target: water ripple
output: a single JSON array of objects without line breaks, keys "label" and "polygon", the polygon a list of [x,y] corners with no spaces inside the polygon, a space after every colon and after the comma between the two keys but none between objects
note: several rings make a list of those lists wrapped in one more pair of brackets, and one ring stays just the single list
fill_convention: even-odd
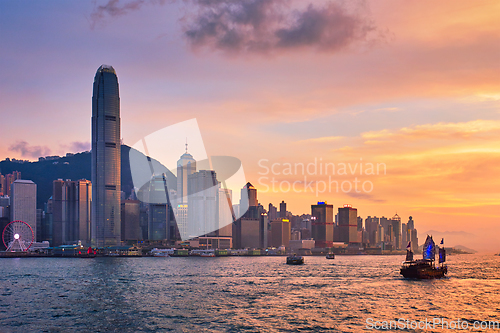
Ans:
[{"label": "water ripple", "polygon": [[365,330],[367,318],[379,321],[405,319],[416,321],[435,318],[450,320],[464,320],[471,325],[477,320],[499,320],[498,292],[500,288],[500,257],[486,256],[449,256],[449,277],[441,280],[419,281],[402,279],[399,274],[400,256],[338,256],[334,263],[321,257],[306,257],[306,264],[302,266],[283,265],[284,257],[173,258],[162,260],[155,258],[98,258],[90,260],[46,258],[1,259],[2,273],[0,277],[0,332],[270,332],[359,332]]}]

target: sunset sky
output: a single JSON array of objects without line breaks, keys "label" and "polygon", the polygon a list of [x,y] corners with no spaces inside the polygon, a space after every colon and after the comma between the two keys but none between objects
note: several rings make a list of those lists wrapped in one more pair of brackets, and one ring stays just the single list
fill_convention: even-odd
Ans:
[{"label": "sunset sky", "polygon": [[[413,215],[422,243],[426,231],[450,232],[445,238],[447,246],[462,244],[480,251],[499,252],[500,218],[500,5],[499,1],[376,1],[208,0],[34,1],[4,0],[0,2],[0,158],[37,160],[39,156],[58,155],[90,149],[92,83],[96,70],[102,63],[114,66],[120,85],[122,136],[125,144],[131,145],[157,130],[196,117],[208,156],[227,155],[241,159],[247,180],[257,186],[259,203],[277,205],[284,199],[293,214],[310,213],[310,204],[325,200],[337,207],[351,203],[361,217],[400,215],[404,223]],[[304,176],[316,186],[330,180],[372,182],[372,191],[308,193],[263,191],[272,179],[304,186]],[[385,164],[385,174],[338,174],[283,174],[285,163],[315,163],[342,165]],[[265,174],[259,163],[269,167],[275,162],[280,175]],[[182,155],[185,147],[168,147],[164,147]]]}]

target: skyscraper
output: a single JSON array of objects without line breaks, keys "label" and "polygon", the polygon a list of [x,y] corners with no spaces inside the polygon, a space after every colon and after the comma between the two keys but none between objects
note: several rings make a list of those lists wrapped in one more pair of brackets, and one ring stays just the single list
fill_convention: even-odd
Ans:
[{"label": "skyscraper", "polygon": [[318,202],[318,205],[311,205],[312,237],[316,242],[316,247],[320,248],[331,247],[333,242],[334,233],[333,222],[333,205],[329,205],[325,202]]},{"label": "skyscraper", "polygon": [[186,145],[186,151],[180,158],[177,162],[177,207],[173,207],[176,211],[176,221],[179,232],[184,238],[188,235],[188,176],[189,176],[196,172],[196,162],[192,155],[187,152],[187,143]]},{"label": "skyscraper", "polygon": [[407,246],[408,242],[407,237],[407,229],[408,231],[407,225],[406,223],[402,223],[401,228],[401,249],[403,249]]},{"label": "skyscraper", "polygon": [[35,241],[37,241],[36,234],[37,236],[36,221],[36,207],[37,187],[35,183],[30,180],[22,180],[18,179],[12,183],[11,188],[11,221],[20,220],[30,225],[35,236]]},{"label": "skyscraper", "polygon": [[414,224],[414,219],[413,221],[412,216],[409,216],[409,219],[407,225],[407,229],[410,230],[415,229]]},{"label": "skyscraper", "polygon": [[0,175],[0,196],[2,196],[7,195],[5,186],[4,184],[5,178],[1,173]]},{"label": "skyscraper", "polygon": [[344,205],[344,208],[338,208],[339,218],[338,224],[339,224],[340,241],[346,243],[353,243],[358,242],[357,231],[357,209],[352,207],[351,205]]},{"label": "skyscraper", "polygon": [[357,229],[358,231],[362,231],[363,229],[363,220],[362,218],[358,216],[357,219]]},{"label": "skyscraper", "polygon": [[379,218],[375,216],[375,217],[368,216],[365,220],[365,228],[368,234],[368,239],[371,246],[373,246],[380,242],[376,239],[381,239],[379,238],[382,237],[382,240],[384,235],[378,235],[378,238],[377,237],[377,233],[379,230],[378,226],[379,227],[380,226],[379,222]]},{"label": "skyscraper", "polygon": [[168,238],[168,227],[170,215],[170,205],[165,194],[168,192],[166,175],[162,174],[161,176],[153,176],[148,185],[147,202],[149,202],[148,227],[148,239],[151,241],[160,241]]},{"label": "skyscraper", "polygon": [[262,232],[260,223],[259,219],[249,218],[240,218],[235,222],[237,233],[233,235],[233,246],[240,249],[245,248],[261,248],[261,240],[260,242]]},{"label": "skyscraper", "polygon": [[180,158],[177,162],[177,195],[179,203],[187,203],[188,187],[188,176],[196,172],[196,162],[191,154],[187,153],[187,143],[186,145],[186,151]]},{"label": "skyscraper", "polygon": [[21,179],[21,172],[17,171],[14,171],[10,174],[8,174],[4,176],[0,174],[0,192],[5,196],[11,196],[11,184],[16,180]]},{"label": "skyscraper", "polygon": [[[394,240],[395,248],[398,249],[402,249],[401,234],[402,227],[401,220],[401,219],[397,213],[391,218],[392,231],[393,229],[394,235]],[[406,246],[406,244],[403,245]]]},{"label": "skyscraper", "polygon": [[241,190],[240,202],[239,207],[239,212],[242,216],[241,217],[247,218],[258,219],[260,215],[258,202],[257,195],[257,190],[249,181]]},{"label": "skyscraper", "polygon": [[417,230],[415,229],[408,229],[408,231],[411,235],[410,240],[411,238],[411,247],[413,252],[416,252],[418,249],[418,241]]},{"label": "skyscraper", "polygon": [[57,246],[67,244],[73,244],[80,241],[87,246],[90,242],[90,228],[91,194],[91,182],[84,179],[77,181],[65,180],[60,179],[53,181],[52,207],[53,221],[52,245]]},{"label": "skyscraper", "polygon": [[219,229],[219,222],[217,221],[218,213],[218,207],[219,187],[215,171],[211,170],[201,170],[188,176],[188,185],[188,232],[189,238],[205,235]]},{"label": "skyscraper", "polygon": [[135,240],[133,241],[143,240],[142,233],[140,222],[140,200],[124,200],[121,204],[121,236],[123,241]]},{"label": "skyscraper", "polygon": [[268,216],[271,221],[276,219],[278,218],[277,207],[276,207],[271,203],[269,203]]},{"label": "skyscraper", "polygon": [[284,203],[284,199],[280,204],[280,208],[279,215],[280,218],[286,218],[287,216],[287,206],[285,202]]},{"label": "skyscraper", "polygon": [[218,199],[218,216],[219,230],[217,230],[217,236],[232,237],[232,231],[233,213],[231,208],[232,200],[232,190],[228,189],[222,188],[219,182]]},{"label": "skyscraper", "polygon": [[111,66],[101,65],[96,73],[93,85],[92,110],[92,157],[91,174],[92,180],[92,223],[91,234],[93,246],[111,246],[120,244],[121,234],[121,213],[120,209],[121,193],[121,164],[120,121],[120,106],[118,81],[115,70]]},{"label": "skyscraper", "polygon": [[291,237],[291,224],[288,219],[281,218],[271,222],[271,246],[276,247],[285,246],[285,248],[288,248]]}]

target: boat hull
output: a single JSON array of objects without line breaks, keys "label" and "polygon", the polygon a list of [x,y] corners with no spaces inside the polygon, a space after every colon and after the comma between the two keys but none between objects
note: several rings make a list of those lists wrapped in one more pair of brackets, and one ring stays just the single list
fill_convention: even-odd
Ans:
[{"label": "boat hull", "polygon": [[300,265],[304,264],[304,259],[302,258],[287,258],[286,264],[291,265]]},{"label": "boat hull", "polygon": [[447,270],[447,266],[439,267],[425,267],[423,268],[419,267],[415,267],[409,266],[411,267],[401,267],[400,273],[403,277],[411,279],[439,279],[445,277]]}]

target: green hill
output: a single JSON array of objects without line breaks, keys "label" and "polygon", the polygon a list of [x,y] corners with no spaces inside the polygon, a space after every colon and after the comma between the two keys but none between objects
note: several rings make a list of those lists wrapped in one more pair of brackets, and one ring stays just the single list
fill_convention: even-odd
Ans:
[{"label": "green hill", "polygon": [[[45,160],[34,162],[25,162],[7,159],[0,162],[0,173],[5,175],[17,171],[21,172],[22,179],[26,179],[31,180],[37,184],[37,208],[43,208],[44,204],[52,195],[52,184],[53,180],[62,179],[69,179],[73,180],[86,179],[91,180],[91,152],[83,152],[71,155],[73,154],[51,160]],[[122,144],[121,149],[121,179],[122,189],[128,197],[131,193],[133,186],[129,160],[129,154],[131,147]],[[176,179],[174,175],[167,170],[167,175],[169,188],[176,190]],[[159,163],[154,158],[153,163]],[[145,157],[142,153],[136,152]]]}]

